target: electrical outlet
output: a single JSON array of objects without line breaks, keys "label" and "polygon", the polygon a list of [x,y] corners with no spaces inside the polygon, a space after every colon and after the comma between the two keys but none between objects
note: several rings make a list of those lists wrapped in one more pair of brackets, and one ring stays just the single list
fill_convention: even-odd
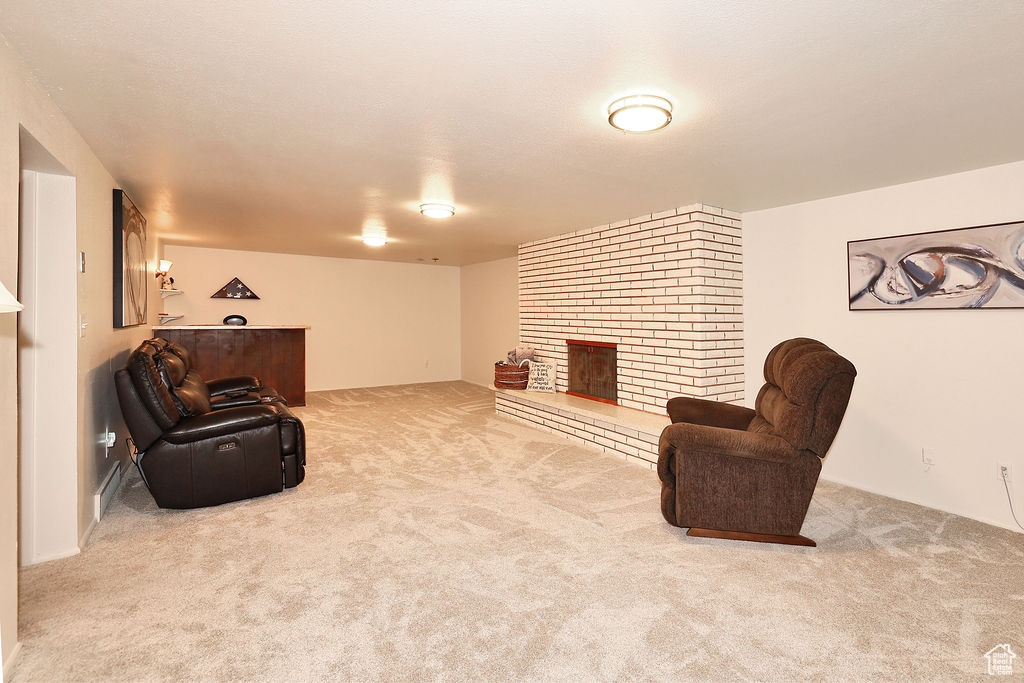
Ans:
[{"label": "electrical outlet", "polygon": [[1001,462],[997,462],[997,476],[1000,481],[1013,482],[1013,472],[1011,463]]}]

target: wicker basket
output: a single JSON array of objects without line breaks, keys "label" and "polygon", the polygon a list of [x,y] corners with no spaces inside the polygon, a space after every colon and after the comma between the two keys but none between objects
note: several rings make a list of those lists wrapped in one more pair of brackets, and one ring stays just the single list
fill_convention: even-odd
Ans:
[{"label": "wicker basket", "polygon": [[494,384],[496,388],[506,389],[523,390],[527,388],[529,376],[529,368],[526,366],[507,365],[500,363],[495,363],[494,376]]}]

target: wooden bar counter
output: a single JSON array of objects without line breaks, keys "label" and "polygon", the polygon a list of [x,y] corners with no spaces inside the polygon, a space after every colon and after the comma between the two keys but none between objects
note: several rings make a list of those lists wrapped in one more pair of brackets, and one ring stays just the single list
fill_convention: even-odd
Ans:
[{"label": "wooden bar counter", "polygon": [[190,352],[195,369],[206,380],[242,375],[253,375],[261,379],[265,385],[273,387],[293,406],[305,406],[305,334],[309,326],[288,325],[276,326],[255,325],[243,326],[217,325],[190,325],[186,326],[153,326],[154,335],[182,345]]}]

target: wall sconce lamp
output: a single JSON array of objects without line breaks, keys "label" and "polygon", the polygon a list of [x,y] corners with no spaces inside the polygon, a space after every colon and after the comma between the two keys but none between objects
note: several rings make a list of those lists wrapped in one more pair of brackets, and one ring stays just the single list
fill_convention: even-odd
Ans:
[{"label": "wall sconce lamp", "polygon": [[0,281],[0,313],[20,312],[24,308],[23,304],[19,303],[7,288]]},{"label": "wall sconce lamp", "polygon": [[160,286],[161,289],[173,289],[174,279],[168,277],[169,271],[173,264],[173,262],[169,260],[160,260],[154,276],[161,279]]}]

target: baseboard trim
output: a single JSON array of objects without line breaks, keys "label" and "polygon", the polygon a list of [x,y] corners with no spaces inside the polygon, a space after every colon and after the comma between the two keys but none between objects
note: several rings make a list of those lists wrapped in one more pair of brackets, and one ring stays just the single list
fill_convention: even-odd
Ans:
[{"label": "baseboard trim", "polygon": [[119,487],[122,479],[122,470],[119,462],[115,462],[107,472],[94,495],[94,506],[93,515],[88,526],[82,534],[79,540],[79,546],[84,547],[88,541],[98,522],[103,516]]},{"label": "baseboard trim", "polygon": [[821,475],[822,480],[900,501],[905,502],[976,521],[996,527],[1024,534],[1019,528],[1010,523],[998,521],[973,515],[960,511],[939,507],[916,499],[894,495],[890,493],[867,487],[860,484],[850,482],[839,477]]},{"label": "baseboard trim", "polygon": [[8,658],[3,662],[2,671],[2,680],[6,683],[10,678],[13,667],[21,651],[22,646],[20,641],[17,641]]},{"label": "baseboard trim", "polygon": [[[46,556],[34,558],[30,565],[22,565],[22,567],[33,566],[43,563],[70,557],[80,554],[81,548],[77,546],[73,549],[70,549]],[[88,529],[86,533],[90,533]]]},{"label": "baseboard trim", "polygon": [[121,469],[120,462],[114,462],[100,484],[94,497],[94,516],[97,521],[102,517],[113,498],[121,482]]},{"label": "baseboard trim", "polygon": [[97,519],[94,515],[90,520],[88,525],[79,539],[79,548],[84,547],[87,543],[97,525]]}]

